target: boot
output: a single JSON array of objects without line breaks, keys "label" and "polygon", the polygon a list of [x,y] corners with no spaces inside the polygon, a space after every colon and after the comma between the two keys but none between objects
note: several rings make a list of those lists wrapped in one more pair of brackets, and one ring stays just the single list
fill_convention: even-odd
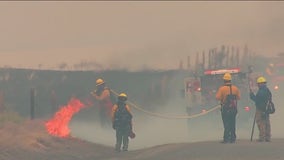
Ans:
[{"label": "boot", "polygon": [[259,142],[264,142],[265,140],[261,138],[260,138],[256,141]]},{"label": "boot", "polygon": [[[125,134],[123,137],[123,145],[122,150],[124,151],[128,151],[128,142],[129,144],[128,134]],[[128,133],[128,132],[127,131],[127,133]]]},{"label": "boot", "polygon": [[120,146],[121,145],[116,144],[115,146],[115,150],[116,152],[120,152],[121,151]]},{"label": "boot", "polygon": [[267,142],[271,142],[271,139],[269,138],[265,138],[266,143]]},{"label": "boot", "polygon": [[123,146],[122,151],[128,151],[128,146]]}]

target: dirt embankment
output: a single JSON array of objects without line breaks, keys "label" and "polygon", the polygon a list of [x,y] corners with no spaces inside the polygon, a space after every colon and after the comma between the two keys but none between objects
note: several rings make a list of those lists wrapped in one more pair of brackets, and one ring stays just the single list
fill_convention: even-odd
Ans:
[{"label": "dirt embankment", "polygon": [[171,160],[175,159],[184,160],[232,160],[246,159],[255,160],[282,160],[284,156],[284,139],[273,139],[273,141],[269,143],[250,142],[249,140],[239,140],[234,144],[222,144],[217,141],[202,142],[196,143],[180,143],[160,145],[154,147],[118,153],[115,152],[112,147],[97,144],[70,137],[68,138],[62,138],[50,136],[45,130],[43,121],[28,121],[20,125],[12,123],[6,123],[1,126],[0,133],[0,159],[3,160],[49,160],[53,159],[60,160],[112,160],[155,160],[159,159],[164,160]]},{"label": "dirt embankment", "polygon": [[91,158],[99,159],[112,152],[112,148],[105,146],[87,142],[79,139],[70,137],[68,138],[62,138],[50,136],[46,131],[44,126],[44,122],[40,121],[27,121],[22,124],[8,123],[3,124],[0,130],[0,147],[1,145],[0,153],[1,151],[0,158],[2,160],[24,160],[55,159],[59,160],[64,159],[70,159],[68,160],[77,159],[87,159]]}]

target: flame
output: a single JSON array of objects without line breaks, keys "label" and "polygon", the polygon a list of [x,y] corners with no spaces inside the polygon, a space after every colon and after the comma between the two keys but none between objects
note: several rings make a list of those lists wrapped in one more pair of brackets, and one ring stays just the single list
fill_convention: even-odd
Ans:
[{"label": "flame", "polygon": [[[68,126],[69,123],[73,115],[78,112],[84,107],[86,107],[86,105],[82,103],[79,99],[72,97],[74,98],[71,98],[66,106],[62,106],[59,111],[56,112],[53,118],[49,120],[45,123],[45,127],[46,127],[48,133],[54,136],[63,137],[69,137],[70,135],[70,130]],[[88,107],[91,104],[87,104]]]}]

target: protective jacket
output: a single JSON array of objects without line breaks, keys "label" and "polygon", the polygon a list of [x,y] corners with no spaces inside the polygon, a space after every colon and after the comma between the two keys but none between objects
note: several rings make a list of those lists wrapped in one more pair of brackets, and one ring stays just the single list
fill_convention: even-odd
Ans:
[{"label": "protective jacket", "polygon": [[232,88],[232,94],[235,95],[236,95],[237,100],[240,100],[240,92],[238,88],[234,85],[233,85],[230,83],[225,83],[225,85],[221,86],[217,92],[216,95],[216,99],[220,101],[221,101],[222,105],[225,101],[228,94],[229,96],[230,92],[230,84]]},{"label": "protective jacket", "polygon": [[103,90],[99,91],[98,89],[95,93],[96,94],[93,94],[98,101],[100,105],[100,107],[104,107],[106,110],[108,115],[111,116],[111,109],[113,105],[111,101],[110,94],[110,89],[106,87],[104,87]]},{"label": "protective jacket", "polygon": [[255,103],[256,108],[261,111],[264,112],[266,111],[266,106],[269,99],[270,98],[272,98],[272,95],[270,91],[267,87],[266,85],[262,85],[261,87],[260,85],[258,92],[257,92],[255,96],[255,94],[251,92],[250,95],[250,97]]}]

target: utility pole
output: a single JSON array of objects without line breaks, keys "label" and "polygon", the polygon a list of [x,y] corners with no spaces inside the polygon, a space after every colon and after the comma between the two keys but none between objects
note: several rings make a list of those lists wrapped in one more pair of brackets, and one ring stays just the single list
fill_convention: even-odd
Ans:
[{"label": "utility pole", "polygon": [[187,59],[187,68],[189,71],[191,66],[190,61],[190,56],[188,56]]},{"label": "utility pole", "polygon": [[30,119],[33,120],[34,118],[35,103],[35,89],[33,88],[31,88],[30,97]]}]

